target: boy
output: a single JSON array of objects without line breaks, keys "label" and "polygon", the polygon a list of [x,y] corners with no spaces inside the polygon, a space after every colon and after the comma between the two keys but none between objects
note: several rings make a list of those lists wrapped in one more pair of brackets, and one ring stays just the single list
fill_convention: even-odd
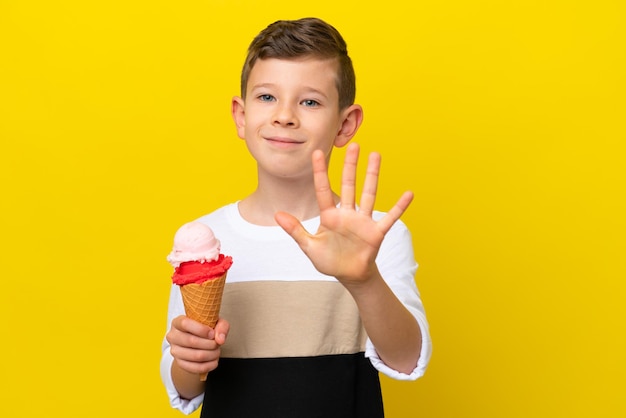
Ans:
[{"label": "boy", "polygon": [[[173,406],[188,414],[203,404],[201,417],[383,417],[383,410],[378,371],[398,379],[416,379],[424,373],[431,353],[428,327],[414,279],[416,267],[409,233],[399,218],[412,201],[412,193],[406,192],[387,214],[373,211],[381,156],[371,154],[359,205],[355,205],[355,178],[359,149],[355,143],[347,146],[340,196],[331,191],[326,168],[333,146],[344,147],[356,133],[364,115],[361,107],[355,103],[355,74],[342,37],[333,27],[318,19],[310,18],[274,22],[253,39],[242,71],[241,96],[232,100],[232,113],[239,138],[243,139],[257,164],[258,186],[252,194],[199,219],[210,226],[222,242],[222,252],[231,255],[235,261],[228,275],[219,321],[214,330],[185,317],[179,289],[173,285],[168,314],[170,327],[164,340],[161,373]],[[198,375],[209,371],[207,382],[201,382]]]}]

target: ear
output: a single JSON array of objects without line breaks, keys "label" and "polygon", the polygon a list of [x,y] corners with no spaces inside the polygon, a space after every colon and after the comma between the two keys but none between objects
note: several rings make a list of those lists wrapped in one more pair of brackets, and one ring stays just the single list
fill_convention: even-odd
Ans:
[{"label": "ear", "polygon": [[244,100],[236,95],[232,100],[231,105],[231,113],[236,126],[237,133],[240,139],[245,139],[245,111]]},{"label": "ear", "polygon": [[353,104],[342,111],[342,122],[334,142],[335,147],[343,147],[352,139],[357,132],[363,120],[363,110],[361,106],[357,104]]}]

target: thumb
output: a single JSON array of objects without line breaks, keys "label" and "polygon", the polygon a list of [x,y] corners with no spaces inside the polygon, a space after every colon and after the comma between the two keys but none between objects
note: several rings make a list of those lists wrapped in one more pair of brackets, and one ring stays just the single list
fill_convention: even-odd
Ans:
[{"label": "thumb", "polygon": [[228,321],[220,317],[214,329],[215,331],[215,342],[220,345],[223,345],[225,342],[230,329],[230,325]]},{"label": "thumb", "polygon": [[292,215],[285,212],[277,212],[275,215],[275,219],[279,226],[281,226],[296,242],[303,250],[306,247],[309,237],[308,233],[297,218]]}]

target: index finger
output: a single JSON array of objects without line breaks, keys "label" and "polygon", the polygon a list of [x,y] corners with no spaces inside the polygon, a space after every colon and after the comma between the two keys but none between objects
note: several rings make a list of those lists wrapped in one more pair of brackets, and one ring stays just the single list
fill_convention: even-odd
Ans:
[{"label": "index finger", "polygon": [[334,207],[335,205],[334,199],[328,176],[326,162],[324,153],[320,150],[315,150],[312,155],[312,159],[313,171],[315,190],[320,211],[324,211],[326,209]]},{"label": "index finger", "polygon": [[173,327],[183,332],[189,333],[199,337],[211,339],[214,331],[210,326],[203,324],[187,316],[182,315],[172,320],[172,327]]}]

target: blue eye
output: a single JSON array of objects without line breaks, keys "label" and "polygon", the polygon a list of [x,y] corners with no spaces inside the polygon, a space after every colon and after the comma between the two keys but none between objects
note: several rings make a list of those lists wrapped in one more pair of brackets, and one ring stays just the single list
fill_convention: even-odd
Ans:
[{"label": "blue eye", "polygon": [[258,96],[259,100],[264,101],[273,101],[274,99],[275,98],[271,95],[267,94],[263,94]]},{"label": "blue eye", "polygon": [[319,105],[319,102],[316,101],[311,99],[308,99],[301,102],[304,106],[310,107],[314,107]]}]

